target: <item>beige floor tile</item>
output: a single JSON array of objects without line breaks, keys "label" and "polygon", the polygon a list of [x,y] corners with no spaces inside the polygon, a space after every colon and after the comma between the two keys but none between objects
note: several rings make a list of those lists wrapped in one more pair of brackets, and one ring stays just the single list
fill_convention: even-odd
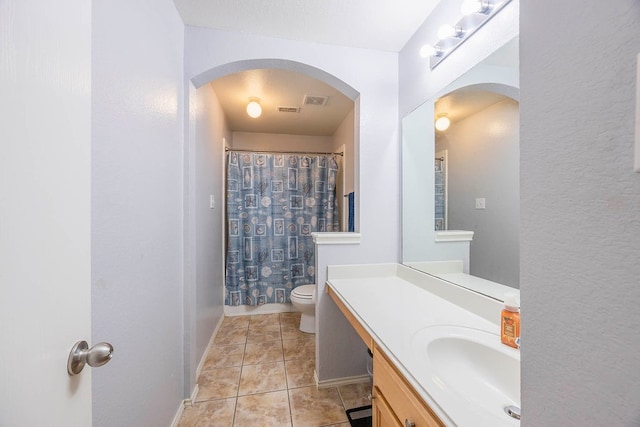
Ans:
[{"label": "beige floor tile", "polygon": [[271,341],[256,343],[247,343],[244,353],[244,365],[259,364],[263,363],[283,361],[282,341],[279,340],[275,341]]},{"label": "beige floor tile", "polygon": [[250,321],[250,316],[228,316],[224,318],[222,323],[221,328],[228,329],[247,329]]},{"label": "beige floor tile", "polygon": [[245,344],[238,344],[227,346],[213,345],[208,351],[207,356],[203,365],[203,370],[235,366],[241,366],[243,362],[243,356],[245,349]]},{"label": "beige floor tile", "polygon": [[251,395],[239,397],[237,402],[234,427],[255,427],[259,426],[280,427],[291,427],[291,419],[287,391],[283,390],[269,393]]},{"label": "beige floor tile", "polygon": [[302,359],[315,359],[315,335],[308,335],[307,337],[291,340],[283,340],[284,356],[285,360]]},{"label": "beige floor tile", "polygon": [[314,386],[288,390],[290,402],[293,427],[316,427],[347,422],[348,420],[336,388],[318,389]]},{"label": "beige floor tile", "polygon": [[366,383],[352,384],[337,387],[345,409],[351,409],[372,404],[371,403],[370,397],[371,393],[371,384],[367,381]]},{"label": "beige floor tile", "polygon": [[279,325],[279,313],[274,313],[276,314],[272,314],[256,315],[250,316],[250,321],[249,326],[270,326]]},{"label": "beige floor tile", "polygon": [[315,367],[315,359],[298,359],[296,360],[289,360],[285,362],[285,366],[287,379],[288,388],[297,388],[315,385],[314,373]]},{"label": "beige floor tile", "polygon": [[186,408],[178,424],[178,427],[232,427],[236,403],[236,398],[230,398],[220,400],[203,402],[194,404],[192,407]]},{"label": "beige floor tile", "polygon": [[284,362],[271,363],[255,365],[246,365],[242,367],[242,371],[240,379],[240,384],[238,394],[242,396],[251,394],[262,393],[281,390],[286,390],[287,386],[285,373]]},{"label": "beige floor tile", "polygon": [[325,427],[351,427],[351,424],[348,422],[344,422],[346,423],[333,424],[322,426]]},{"label": "beige floor tile", "polygon": [[247,339],[247,343],[258,343],[272,341],[276,341],[281,340],[281,334],[279,326],[275,325],[264,326],[260,325],[261,326],[250,326],[249,329]]},{"label": "beige floor tile", "polygon": [[299,325],[300,321],[301,313],[299,312],[289,312],[285,313],[280,313],[280,324],[283,325]]},{"label": "beige floor tile", "polygon": [[220,329],[217,333],[214,339],[214,345],[226,345],[241,344],[245,344],[247,339],[247,329]]},{"label": "beige floor tile", "polygon": [[237,395],[241,369],[240,367],[229,367],[225,368],[206,370],[202,371],[198,380],[199,390],[196,398],[196,402],[233,397]]},{"label": "beige floor tile", "polygon": [[282,339],[284,340],[297,339],[306,338],[312,334],[305,333],[299,330],[299,323],[295,324],[282,324],[281,329]]}]

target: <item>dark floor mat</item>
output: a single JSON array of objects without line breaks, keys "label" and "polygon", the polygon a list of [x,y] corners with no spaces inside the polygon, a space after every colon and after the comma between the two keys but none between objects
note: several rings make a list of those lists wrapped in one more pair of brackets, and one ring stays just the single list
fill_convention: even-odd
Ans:
[{"label": "dark floor mat", "polygon": [[346,413],[351,427],[372,427],[372,408],[370,404],[366,406],[360,407],[347,410]]}]

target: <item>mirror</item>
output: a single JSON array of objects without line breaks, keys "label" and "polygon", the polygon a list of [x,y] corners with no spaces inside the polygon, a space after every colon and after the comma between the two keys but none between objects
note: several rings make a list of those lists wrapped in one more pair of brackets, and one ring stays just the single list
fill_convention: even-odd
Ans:
[{"label": "mirror", "polygon": [[[442,90],[439,94],[403,118],[403,263],[500,300],[510,288],[519,288],[519,127],[518,42],[516,37]],[[448,129],[441,131],[435,130],[434,121],[446,115],[450,122]],[[428,168],[426,159],[433,159],[434,169]]]}]

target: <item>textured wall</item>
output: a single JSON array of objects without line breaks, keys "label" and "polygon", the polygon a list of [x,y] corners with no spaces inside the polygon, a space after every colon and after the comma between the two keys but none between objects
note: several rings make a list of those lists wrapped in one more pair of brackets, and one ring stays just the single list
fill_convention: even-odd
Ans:
[{"label": "textured wall", "polygon": [[172,1],[132,1],[93,2],[92,69],[92,341],[109,341],[114,345],[115,355],[110,364],[93,372],[93,426],[161,426],[170,424],[183,397],[182,246],[182,125],[181,114],[183,56],[183,27]]},{"label": "textured wall", "polygon": [[521,29],[521,215],[522,380],[523,426],[636,426],[640,425],[640,310],[640,262],[640,174],[633,172],[636,58],[640,50],[640,3],[633,0],[622,0],[612,3],[571,1],[522,0]]},{"label": "textured wall", "polygon": [[259,133],[245,132],[233,132],[233,140],[230,145],[233,149],[242,150],[289,151],[330,152],[332,151],[333,138],[329,136],[313,136],[280,134]]},{"label": "textured wall", "polygon": [[[210,85],[206,85],[197,90],[197,101],[195,163],[195,174],[196,263],[195,325],[196,329],[196,361],[200,362],[214,330],[223,313],[224,277],[223,255],[224,237],[223,221],[225,200],[224,181],[224,154],[223,137],[229,142],[231,134],[227,127],[223,111],[215,94]],[[214,196],[216,208],[210,209],[210,195]]]}]

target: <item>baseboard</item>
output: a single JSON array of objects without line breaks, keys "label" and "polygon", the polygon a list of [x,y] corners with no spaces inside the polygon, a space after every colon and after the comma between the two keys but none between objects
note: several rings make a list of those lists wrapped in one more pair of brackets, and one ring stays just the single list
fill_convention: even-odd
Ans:
[{"label": "baseboard", "polygon": [[[212,345],[217,334],[223,322],[225,315],[223,314],[220,318],[213,332],[207,345],[206,349],[201,358],[197,367],[196,372],[196,379],[199,378],[202,369],[206,360],[207,353]],[[197,388],[197,383],[196,386]]]},{"label": "baseboard", "polygon": [[[171,427],[177,427],[179,421],[184,411],[184,408],[193,406],[199,390],[199,385],[196,383],[189,399],[183,400],[179,407],[177,412],[171,425]],[[201,358],[196,370],[195,377],[199,378],[202,369],[206,360],[206,357],[211,346],[221,326],[225,316],[223,314],[220,318],[216,326],[208,343],[205,351]]]},{"label": "baseboard", "polygon": [[371,378],[368,374],[356,376],[346,377],[320,381],[318,378],[317,373],[314,369],[314,378],[316,385],[318,389],[326,388],[335,387],[352,384],[365,383],[370,382]]},{"label": "baseboard", "polygon": [[275,303],[271,304],[265,304],[257,306],[248,306],[244,305],[238,306],[224,306],[224,312],[225,316],[240,316],[247,315],[268,314],[292,312],[296,311],[292,304],[288,303]]},{"label": "baseboard", "polygon": [[182,401],[171,424],[171,427],[177,427],[182,416],[184,412],[184,409],[188,407],[192,407],[196,397],[199,390],[198,383],[196,385],[190,399],[186,399]]},{"label": "baseboard", "polygon": [[179,406],[179,407],[175,416],[171,424],[171,427],[177,427],[182,416],[184,411],[185,405],[185,401],[183,401]]}]

